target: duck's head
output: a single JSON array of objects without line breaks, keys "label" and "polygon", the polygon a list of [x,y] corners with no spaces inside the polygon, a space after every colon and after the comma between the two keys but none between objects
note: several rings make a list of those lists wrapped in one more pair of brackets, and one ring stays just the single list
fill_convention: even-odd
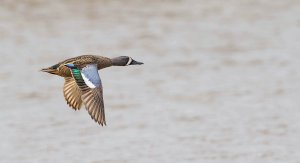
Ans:
[{"label": "duck's head", "polygon": [[110,59],[112,60],[112,65],[115,66],[121,66],[136,65],[140,65],[144,63],[136,61],[135,60],[128,56],[121,56],[119,57],[114,58]]}]

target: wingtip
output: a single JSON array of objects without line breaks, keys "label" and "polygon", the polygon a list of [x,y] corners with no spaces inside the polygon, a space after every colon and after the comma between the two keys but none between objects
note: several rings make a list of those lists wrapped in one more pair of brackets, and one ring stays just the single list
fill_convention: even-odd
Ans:
[{"label": "wingtip", "polygon": [[107,125],[105,121],[98,121],[96,120],[94,121],[103,127],[105,127]]},{"label": "wingtip", "polygon": [[103,127],[107,126],[106,125],[106,122],[96,122]]}]

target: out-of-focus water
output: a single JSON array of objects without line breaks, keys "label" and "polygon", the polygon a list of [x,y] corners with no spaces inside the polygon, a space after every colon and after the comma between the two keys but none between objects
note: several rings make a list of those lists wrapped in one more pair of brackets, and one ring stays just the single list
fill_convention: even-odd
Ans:
[{"label": "out-of-focus water", "polygon": [[[0,116],[0,163],[21,162],[36,163],[71,162],[131,162],[204,162],[233,163],[300,162],[300,113],[299,109],[300,85],[300,2],[295,0],[277,1],[244,0],[216,1],[199,0],[149,1],[130,0],[126,1],[49,1],[27,0],[25,1],[1,1],[0,10],[0,63],[1,67],[0,76],[1,101]],[[95,54],[110,57],[127,55],[145,63],[143,66],[113,67],[99,71],[103,84],[107,123],[107,127],[101,127],[92,121],[84,108],[76,112],[69,108],[64,100],[62,92],[63,79],[40,72],[39,69],[52,65],[64,59],[84,54]]]}]

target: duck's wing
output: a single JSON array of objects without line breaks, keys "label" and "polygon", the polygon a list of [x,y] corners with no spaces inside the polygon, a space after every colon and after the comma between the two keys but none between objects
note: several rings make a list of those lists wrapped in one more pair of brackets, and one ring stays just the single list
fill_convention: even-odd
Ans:
[{"label": "duck's wing", "polygon": [[103,126],[104,125],[106,125],[104,107],[103,96],[103,92],[101,80],[98,73],[97,65],[95,64],[89,64],[80,70],[75,68],[76,69],[72,69],[72,74],[76,82],[82,93],[81,97],[86,108],[92,119],[93,119],[98,123]]},{"label": "duck's wing", "polygon": [[68,105],[73,108],[73,109],[78,110],[81,108],[82,102],[81,98],[82,94],[81,91],[77,85],[75,79],[71,77],[65,77],[65,81],[64,85],[63,92],[65,99],[66,100]]}]

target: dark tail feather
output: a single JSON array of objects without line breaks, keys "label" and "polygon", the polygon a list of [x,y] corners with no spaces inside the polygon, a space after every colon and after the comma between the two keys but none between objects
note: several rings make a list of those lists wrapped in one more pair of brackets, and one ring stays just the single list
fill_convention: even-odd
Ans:
[{"label": "dark tail feather", "polygon": [[59,71],[57,70],[58,66],[59,65],[56,65],[46,68],[41,69],[40,71],[45,72],[56,75],[59,75]]},{"label": "dark tail feather", "polygon": [[39,71],[46,72],[52,74],[58,75],[58,70],[56,69],[52,69],[51,67],[49,68],[44,68]]}]

